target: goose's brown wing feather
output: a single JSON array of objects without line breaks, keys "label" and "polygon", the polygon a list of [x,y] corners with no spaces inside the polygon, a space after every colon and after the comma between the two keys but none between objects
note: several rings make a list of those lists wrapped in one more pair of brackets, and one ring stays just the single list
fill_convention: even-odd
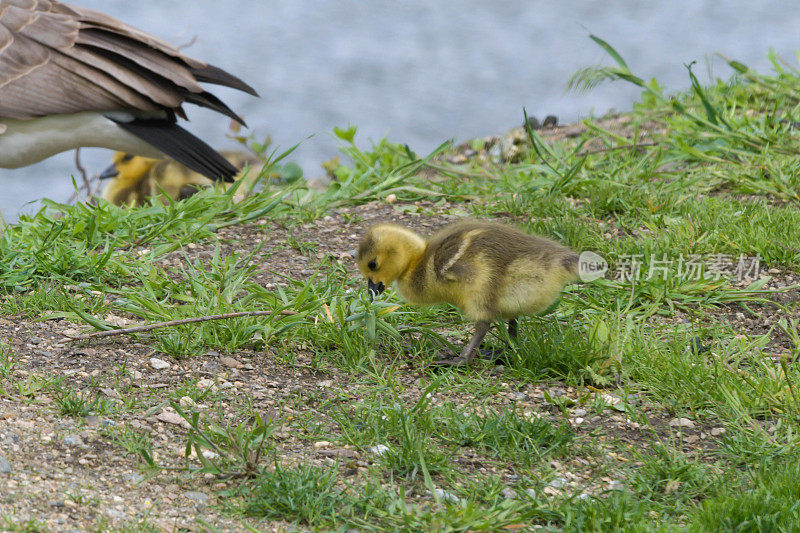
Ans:
[{"label": "goose's brown wing feather", "polygon": [[[154,101],[103,72],[69,56],[61,54],[51,54],[46,51],[48,55],[47,60],[6,84],[0,84],[0,117],[26,119],[54,114],[75,113],[85,111],[96,111],[132,109],[144,111],[157,111],[161,109]],[[4,66],[4,55],[0,52],[0,77]],[[23,36],[17,36],[17,42],[29,40]],[[28,50],[37,47],[36,43],[28,43]]]},{"label": "goose's brown wing feather", "polygon": [[253,89],[226,72],[185,56],[165,42],[98,12],[47,0],[0,0],[0,117],[27,119],[53,114],[93,111],[131,110],[148,111],[166,110],[181,114],[180,105],[185,101],[208,107],[241,121],[227,106],[200,87],[199,81],[231,86],[254,94]]}]

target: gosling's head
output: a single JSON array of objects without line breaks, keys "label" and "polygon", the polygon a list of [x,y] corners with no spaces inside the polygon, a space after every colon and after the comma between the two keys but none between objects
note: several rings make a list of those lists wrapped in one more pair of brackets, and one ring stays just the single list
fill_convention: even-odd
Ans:
[{"label": "gosling's head", "polygon": [[159,160],[135,155],[118,151],[112,156],[112,164],[100,174],[99,178],[104,179],[115,178],[122,181],[129,182],[135,182],[144,178],[150,170]]},{"label": "gosling's head", "polygon": [[400,277],[414,264],[421,258],[424,253],[426,246],[424,239],[414,232],[404,227],[392,224],[378,224],[371,227],[361,239],[356,260],[359,269],[368,281],[368,287],[371,293],[381,294],[390,284]]}]

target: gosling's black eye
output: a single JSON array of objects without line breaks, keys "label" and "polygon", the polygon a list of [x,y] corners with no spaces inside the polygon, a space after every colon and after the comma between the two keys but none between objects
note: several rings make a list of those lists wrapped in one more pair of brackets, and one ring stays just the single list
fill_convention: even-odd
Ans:
[{"label": "gosling's black eye", "polygon": [[124,155],[121,161],[123,162],[127,162],[131,160],[134,156],[131,154],[128,154]]},{"label": "gosling's black eye", "polygon": [[375,260],[371,260],[367,265],[369,269],[373,271],[377,269],[377,264]]}]

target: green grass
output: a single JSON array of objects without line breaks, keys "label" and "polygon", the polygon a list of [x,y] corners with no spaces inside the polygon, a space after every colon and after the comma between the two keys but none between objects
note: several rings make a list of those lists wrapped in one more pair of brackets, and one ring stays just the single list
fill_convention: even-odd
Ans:
[{"label": "green grass", "polygon": [[302,466],[295,468],[285,468],[276,464],[274,469],[263,472],[245,492],[246,502],[242,510],[247,515],[270,519],[295,521],[306,524],[335,521],[346,498],[336,488],[336,471],[331,469],[326,470],[318,467]]},{"label": "green grass", "polygon": [[130,455],[135,457],[141,461],[144,466],[154,468],[156,465],[153,456],[153,444],[149,435],[141,431],[135,429],[126,424],[126,425],[118,427],[113,427],[104,429],[103,434],[106,439],[122,449]]},{"label": "green grass", "polygon": [[574,436],[570,428],[545,419],[536,418],[512,409],[467,411],[450,407],[442,410],[439,416],[443,427],[442,438],[458,446],[481,449],[491,455],[518,465],[529,465],[538,463],[550,456],[563,457],[569,453]]},{"label": "green grass", "polygon": [[90,415],[106,414],[112,409],[109,401],[101,396],[97,391],[80,391],[70,386],[64,386],[62,382],[53,387],[52,395],[60,414],[67,416],[78,417],[84,417]]},{"label": "green grass", "polygon": [[[271,407],[287,416],[267,416],[251,397],[200,387],[192,375],[159,396],[134,390],[124,364],[108,377],[121,399],[108,402],[95,385],[69,385],[40,371],[24,371],[24,348],[0,338],[0,397],[30,404],[47,394],[59,416],[135,414],[146,418],[171,402],[188,423],[184,475],[236,480],[224,510],[265,524],[275,519],[316,530],[491,531],[538,526],[567,531],[791,531],[798,520],[797,468],[800,397],[798,287],[767,288],[800,266],[800,134],[792,124],[799,121],[800,70],[771,55],[775,71],[767,76],[730,61],[733,77],[701,85],[689,65],[686,92],[671,94],[634,73],[608,43],[595,39],[614,63],[577,72],[572,85],[586,90],[603,81],[635,84],[643,93],[620,127],[604,117],[587,119],[579,137],[553,141],[542,131],[525,132],[511,162],[498,157],[479,140],[469,144],[483,153],[461,165],[447,162],[457,149],[446,144],[424,158],[384,138],[363,149],[353,128],[335,130],[344,158],[325,167],[337,180],[324,192],[307,190],[301,182],[266,188],[238,204],[229,193],[205,191],[181,202],[129,210],[105,204],[48,205],[41,212],[6,227],[0,239],[0,313],[18,318],[69,320],[92,330],[114,329],[108,315],[143,324],[257,309],[274,314],[160,328],[134,337],[160,357],[186,360],[208,352],[265,352],[282,371],[302,371],[312,386],[280,393]],[[371,303],[353,265],[317,256],[324,244],[302,237],[303,228],[339,208],[346,223],[359,224],[364,214],[353,208],[393,195],[397,212],[420,217],[451,215],[509,219],[524,229],[561,240],[579,251],[595,251],[608,261],[611,273],[603,280],[570,286],[553,314],[522,319],[517,344],[497,329],[487,339],[492,346],[514,345],[502,367],[481,365],[469,370],[432,370],[426,365],[469,338],[469,327],[451,307],[407,307],[391,292]],[[103,429],[104,438],[155,472],[153,436],[123,424]],[[305,256],[312,276],[280,271],[282,285],[268,287],[257,281],[258,266],[282,250]],[[284,227],[288,237],[274,248],[221,236],[219,230],[245,224],[262,234]],[[355,452],[356,459],[311,463],[312,444],[323,440]],[[692,443],[667,420],[690,417],[705,437]],[[735,280],[737,262],[756,259],[764,276]],[[633,281],[618,276],[636,257],[643,275]],[[604,427],[613,416],[630,426],[623,436]],[[236,406],[228,412],[194,406],[224,401]],[[518,397],[537,398],[535,411],[515,406]],[[677,269],[700,257],[699,270],[679,276]],[[580,481],[548,485],[571,471],[580,472]],[[300,463],[285,460],[287,449],[307,451]],[[7,528],[36,531],[36,524],[18,525],[6,517]],[[276,158],[263,175],[287,171]],[[723,261],[730,272],[718,278],[713,260]],[[316,386],[330,374],[338,381],[331,387]],[[738,323],[737,312],[754,323]],[[199,258],[196,246],[211,252]]]},{"label": "green grass", "polygon": [[799,472],[796,459],[787,463],[775,462],[760,465],[750,476],[750,483],[730,486],[714,497],[706,500],[696,509],[692,517],[697,531],[791,531],[795,529],[800,518],[800,495],[796,481]]}]

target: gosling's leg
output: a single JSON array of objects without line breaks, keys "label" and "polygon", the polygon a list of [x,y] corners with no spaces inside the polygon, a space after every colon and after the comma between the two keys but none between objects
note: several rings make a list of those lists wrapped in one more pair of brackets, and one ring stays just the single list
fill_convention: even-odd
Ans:
[{"label": "gosling's leg", "polygon": [[460,355],[460,359],[464,360],[464,365],[470,365],[472,360],[486,335],[490,327],[490,321],[478,321],[476,324],[475,330],[472,338],[469,343],[465,346]]},{"label": "gosling's leg", "polygon": [[517,340],[518,336],[517,319],[513,318],[508,321],[508,331],[509,337],[513,340]]},{"label": "gosling's leg", "polygon": [[463,349],[458,357],[447,359],[441,359],[434,362],[435,366],[456,366],[469,365],[474,357],[480,346],[490,327],[490,322],[486,321],[480,321],[476,323],[474,334],[472,338]]},{"label": "gosling's leg", "polygon": [[[481,357],[484,359],[495,362],[508,362],[508,351],[513,347],[505,342],[505,347],[495,348],[484,348],[479,351]],[[508,334],[512,341],[516,342],[518,335],[517,321],[515,317],[508,321]]]}]

